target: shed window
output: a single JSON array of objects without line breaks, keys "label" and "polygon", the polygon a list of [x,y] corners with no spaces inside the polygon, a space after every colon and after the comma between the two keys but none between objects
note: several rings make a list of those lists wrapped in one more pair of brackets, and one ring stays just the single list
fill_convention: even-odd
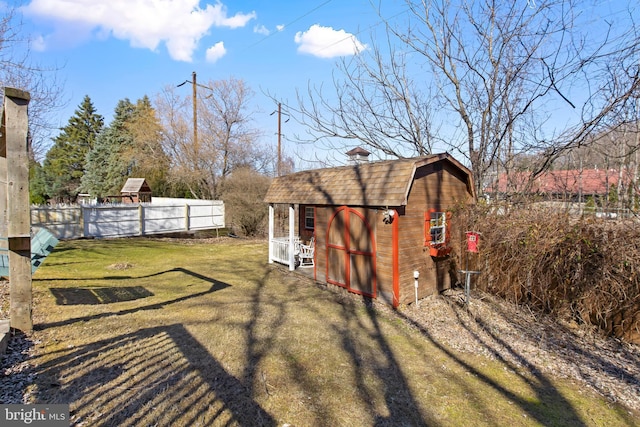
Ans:
[{"label": "shed window", "polygon": [[450,229],[449,231],[451,213],[438,211],[435,209],[431,209],[425,212],[424,242],[425,240],[424,246],[429,247],[429,251],[432,256],[438,257],[447,256],[451,250],[449,243]]},{"label": "shed window", "polygon": [[314,228],[314,208],[312,207],[305,207],[305,229],[308,229],[313,230]]},{"label": "shed window", "polygon": [[445,212],[430,212],[429,228],[430,240],[431,245],[435,245],[442,244],[446,243],[446,216]]}]

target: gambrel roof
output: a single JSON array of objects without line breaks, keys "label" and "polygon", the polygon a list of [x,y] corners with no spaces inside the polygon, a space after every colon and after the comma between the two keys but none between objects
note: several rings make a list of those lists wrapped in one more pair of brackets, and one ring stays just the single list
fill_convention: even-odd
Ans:
[{"label": "gambrel roof", "polygon": [[304,171],[291,174],[274,179],[265,197],[266,203],[286,203],[318,205],[381,206],[406,206],[410,189],[417,169],[438,162],[449,162],[465,176],[470,195],[475,194],[470,171],[447,153],[420,157],[376,162]]}]

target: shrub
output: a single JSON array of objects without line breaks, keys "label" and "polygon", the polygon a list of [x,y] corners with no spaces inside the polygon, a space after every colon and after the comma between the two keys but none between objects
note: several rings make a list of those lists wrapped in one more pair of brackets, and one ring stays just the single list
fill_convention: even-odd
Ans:
[{"label": "shrub", "polygon": [[638,219],[614,221],[594,218],[572,217],[568,213],[530,205],[517,207],[509,206],[483,206],[479,205],[460,214],[460,229],[481,231],[481,250],[474,268],[482,271],[476,282],[478,288],[522,305],[554,315],[559,319],[597,326],[602,332],[636,342],[640,342],[640,225]]},{"label": "shrub", "polygon": [[242,168],[234,171],[224,182],[221,189],[221,197],[225,204],[225,219],[227,226],[234,233],[241,236],[264,236],[267,231],[268,208],[263,201],[270,184],[271,179],[249,168]]}]

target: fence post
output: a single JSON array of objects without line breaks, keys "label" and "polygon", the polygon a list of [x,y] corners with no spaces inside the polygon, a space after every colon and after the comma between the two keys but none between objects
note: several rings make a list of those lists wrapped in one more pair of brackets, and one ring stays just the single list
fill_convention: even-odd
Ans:
[{"label": "fence post", "polygon": [[85,228],[85,217],[84,212],[85,206],[81,204],[80,208],[79,221],[79,228],[81,235],[80,237],[86,237]]},{"label": "fence post", "polygon": [[8,239],[8,252],[10,287],[10,323],[11,327],[27,333],[33,331],[32,312],[32,289],[31,258],[29,188],[28,149],[28,120],[27,109],[30,99],[30,93],[5,86],[1,123],[3,128],[0,138],[0,174],[2,193],[1,201],[2,229]]},{"label": "fence post", "polygon": [[83,237],[85,237],[85,238],[89,236],[88,223],[86,220],[86,210],[91,209],[91,208],[83,206],[81,208],[81,217],[82,221]]},{"label": "fence post", "polygon": [[142,205],[141,202],[138,206],[139,229],[139,235],[143,236],[145,235],[144,222],[144,210]]},{"label": "fence post", "polygon": [[189,205],[187,204],[185,204],[185,230],[188,231],[189,231],[190,224],[189,221]]}]

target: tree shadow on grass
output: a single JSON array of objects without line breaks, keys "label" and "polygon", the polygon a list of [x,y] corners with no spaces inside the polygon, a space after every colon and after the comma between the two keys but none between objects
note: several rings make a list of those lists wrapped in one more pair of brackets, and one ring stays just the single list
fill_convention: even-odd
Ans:
[{"label": "tree shadow on grass", "polygon": [[[357,390],[362,401],[371,402],[371,414],[376,412],[363,377],[368,370],[373,371],[382,384],[388,414],[375,416],[375,426],[388,426],[399,425],[418,426],[425,425],[432,426],[440,424],[432,415],[430,411],[424,412],[424,403],[411,392],[406,368],[396,356],[387,333],[382,329],[383,318],[373,305],[364,300],[366,314],[362,319],[354,316],[352,310],[357,307],[349,303],[345,304],[343,312],[347,328],[339,331],[343,338],[342,347],[352,358],[358,385]],[[495,378],[483,372],[463,359],[410,318],[396,311],[396,316],[419,331],[422,337],[444,354],[448,360],[461,368],[472,376],[460,378],[449,369],[449,381],[466,394],[474,413],[482,413],[485,420],[494,419],[496,407],[479,406],[479,402],[487,401],[477,394],[485,390],[487,386],[495,391],[506,400],[518,406],[527,417],[543,425],[561,425],[586,426],[587,424],[550,380],[538,372],[533,370],[527,375],[522,375],[505,361],[502,361],[533,390],[537,399],[533,400],[505,383],[503,379]],[[362,350],[360,334],[367,334],[374,343],[376,351],[386,355],[384,359],[372,357],[371,349]],[[435,361],[430,359],[435,355],[424,354],[424,358],[413,362],[436,366]],[[470,387],[469,378],[474,378],[484,385]],[[549,419],[549,413],[558,414],[559,418],[555,421]],[[442,390],[445,394],[452,391]]]},{"label": "tree shadow on grass", "polygon": [[[371,414],[372,425],[439,425],[436,416],[413,390],[404,360],[394,353],[393,338],[389,336],[388,321],[370,304],[365,303],[364,311],[357,300],[338,297],[330,299],[343,305],[337,319],[327,317],[322,304],[309,304],[316,293],[308,293],[296,278],[270,277],[270,273],[255,279],[253,291],[242,292],[242,301],[234,300],[233,304],[248,305],[248,311],[235,326],[246,342],[246,352],[236,354],[245,370],[235,375],[203,345],[181,324],[151,327],[70,349],[49,352],[50,359],[36,366],[38,389],[36,400],[49,403],[72,402],[73,423],[99,426],[114,425],[276,425],[276,420],[258,403],[257,388],[263,374],[261,360],[279,352],[296,384],[287,384],[280,394],[298,390],[309,396],[304,416],[316,421],[310,425],[338,425],[340,420],[327,397],[313,388],[324,380],[309,372],[308,362],[278,338],[292,311],[302,305],[306,306],[306,315],[331,324],[339,340],[326,350],[342,350],[352,362],[333,368],[350,370],[354,378],[353,395],[367,406],[361,413]],[[489,389],[518,406],[532,421],[545,425],[554,424],[587,425],[572,406],[547,378],[537,374],[522,375],[522,379],[535,392],[536,402],[518,392],[502,379],[496,379],[470,364],[415,322],[401,313],[396,313],[402,320],[419,330],[420,334],[408,333],[407,328],[396,328],[393,333],[406,334],[417,350],[424,349],[421,340],[432,343],[451,362],[473,376],[482,386],[471,389],[467,380],[456,374],[446,375],[460,389],[473,395]],[[118,316],[142,310],[156,309],[231,286],[210,278],[200,277],[213,284],[209,290],[157,304],[44,325],[43,329],[109,316]],[[481,395],[476,398],[485,405],[471,409],[492,420],[496,410]],[[437,363],[429,353],[414,361],[434,368]],[[549,408],[563,417],[556,422],[547,418]],[[372,383],[383,387],[381,394],[372,390]],[[271,287],[274,282],[283,289],[274,294]],[[380,394],[384,408],[372,400]],[[362,423],[355,418],[350,420],[355,426]],[[268,384],[264,382],[265,392],[269,396]]]},{"label": "tree shadow on grass", "polygon": [[218,291],[230,287],[231,285],[208,277],[183,268],[172,268],[174,269],[139,277],[145,278],[173,272],[180,272],[212,284],[208,290],[188,295],[170,300],[148,305],[129,309],[86,316],[78,317],[56,322],[44,323],[39,323],[34,325],[34,330],[42,330],[55,327],[73,324],[74,323],[115,316],[120,316],[140,311],[161,309],[168,305],[191,299]]},{"label": "tree shadow on grass", "polygon": [[[149,328],[84,345],[62,353],[35,368],[38,391],[35,397],[36,403],[71,402],[71,423],[96,426],[155,425],[179,426],[210,425],[272,426],[277,423],[253,398],[251,388],[235,377],[198,342],[182,324],[174,324]],[[58,375],[64,375],[62,382]]]},{"label": "tree shadow on grass", "polygon": [[[270,329],[274,338],[290,312],[298,312],[301,306],[305,307],[304,317],[317,320],[320,329],[326,327],[332,337],[326,344],[325,353],[338,352],[344,355],[348,361],[338,366],[328,366],[320,376],[310,366],[304,355],[296,352],[303,350],[296,346],[279,348],[293,382],[290,386],[292,396],[303,396],[305,415],[309,425],[326,426],[340,425],[403,426],[437,426],[440,422],[430,413],[424,411],[423,403],[412,393],[403,363],[397,358],[379,322],[378,314],[365,301],[366,311],[363,316],[361,303],[355,298],[346,297],[334,292],[327,292],[325,286],[319,286],[328,298],[327,304],[336,304],[340,314],[329,318],[323,309],[324,303],[316,305],[311,301],[316,292],[305,292],[305,286],[315,286],[313,280],[306,278],[301,286],[299,273],[285,274],[278,281],[283,288],[283,298],[276,302],[261,294],[266,291],[265,286],[258,287],[252,298],[254,314],[253,318],[258,319],[265,303],[276,305],[279,312],[274,316]],[[271,338],[268,344],[256,338],[253,329],[260,326],[256,323],[247,329],[249,348],[247,359],[255,362],[262,356],[275,340]],[[340,392],[353,396],[348,402],[341,402],[334,406],[332,396],[327,396],[326,382],[339,381]],[[257,372],[247,372],[247,377],[256,377]],[[349,412],[350,404],[358,407]],[[302,334],[313,335],[316,331],[310,331]],[[256,362],[247,366],[256,366]]]},{"label": "tree shadow on grass", "polygon": [[131,301],[148,297],[153,296],[153,293],[141,286],[133,286],[131,287],[91,287],[55,288],[51,287],[49,289],[56,299],[56,305],[92,305],[116,303],[117,302]]},{"label": "tree shadow on grass", "polygon": [[[525,357],[494,333],[491,341],[485,340],[467,327],[460,317],[447,320],[461,322],[470,332],[472,339],[477,341],[497,358],[499,351],[507,351],[518,362],[518,366],[503,358],[498,357],[508,375],[495,376],[472,364],[463,358],[411,317],[399,311],[393,311],[392,315],[419,332],[420,336],[436,348],[451,362],[467,375],[463,379],[448,369],[447,377],[452,384],[452,390],[456,388],[464,391],[473,413],[482,414],[483,419],[500,423],[500,417],[487,399],[479,394],[491,390],[511,405],[519,408],[524,417],[542,425],[562,425],[585,426],[589,424],[549,377],[543,374],[527,361]],[[383,388],[387,414],[378,414],[375,418],[374,425],[439,425],[430,410],[425,412],[424,401],[412,393],[409,386],[411,379],[407,377],[407,369],[394,352],[390,338],[382,325],[386,323],[383,319],[388,314],[381,314],[368,300],[351,295],[351,298],[342,300],[344,324],[335,330],[342,338],[342,348],[352,359],[353,374],[357,385],[354,391],[364,403],[370,405],[368,412],[374,414],[380,410],[375,407],[365,377],[368,372],[374,372]],[[425,354],[413,362],[437,368],[433,355]],[[635,425],[631,417],[618,413],[623,424]],[[376,346],[362,347],[362,336],[367,336]],[[358,315],[360,304],[364,304],[366,316]],[[525,385],[530,392],[524,392],[516,383]],[[299,380],[305,382],[305,374],[301,369]],[[415,341],[415,349],[422,348],[421,342]],[[385,358],[376,358],[375,354],[384,354]],[[509,377],[515,381],[511,385]],[[314,379],[308,379],[310,385]]]},{"label": "tree shadow on grass", "polygon": [[[397,312],[395,314],[421,333],[421,335],[427,339],[441,351],[447,355],[449,359],[498,392],[506,399],[520,407],[524,414],[543,425],[561,425],[584,426],[590,425],[588,421],[583,420],[570,401],[566,399],[549,378],[528,361],[525,355],[519,353],[504,340],[494,333],[480,320],[475,319],[492,340],[485,340],[471,328],[461,316],[459,311],[467,308],[459,306],[455,312],[456,320],[463,325],[473,339],[480,343],[490,353],[531,389],[535,394],[536,399],[532,400],[511,390],[508,384],[502,384],[497,380],[484,373],[461,358],[416,321],[408,316]],[[626,425],[635,426],[637,422],[625,414],[619,414]],[[517,361],[518,366],[501,355],[501,351],[506,351],[513,360]]]},{"label": "tree shadow on grass", "polygon": [[[435,418],[421,410],[419,399],[413,395],[402,363],[398,360],[386,335],[381,327],[379,315],[368,298],[363,298],[366,313],[363,319],[357,319],[349,312],[353,307],[345,306],[343,314],[349,327],[342,331],[343,337],[342,347],[353,357],[355,366],[371,369],[382,382],[384,388],[383,392],[388,414],[376,414],[374,424],[376,426],[435,426],[439,424]],[[364,331],[368,331],[369,336],[376,344],[377,349],[387,357],[384,358],[366,357],[366,352],[357,349],[358,334]],[[356,373],[359,385],[358,390],[363,400],[372,403],[362,378],[365,373],[364,369]],[[366,318],[373,327],[365,327]],[[371,411],[375,412],[372,406]]]}]

